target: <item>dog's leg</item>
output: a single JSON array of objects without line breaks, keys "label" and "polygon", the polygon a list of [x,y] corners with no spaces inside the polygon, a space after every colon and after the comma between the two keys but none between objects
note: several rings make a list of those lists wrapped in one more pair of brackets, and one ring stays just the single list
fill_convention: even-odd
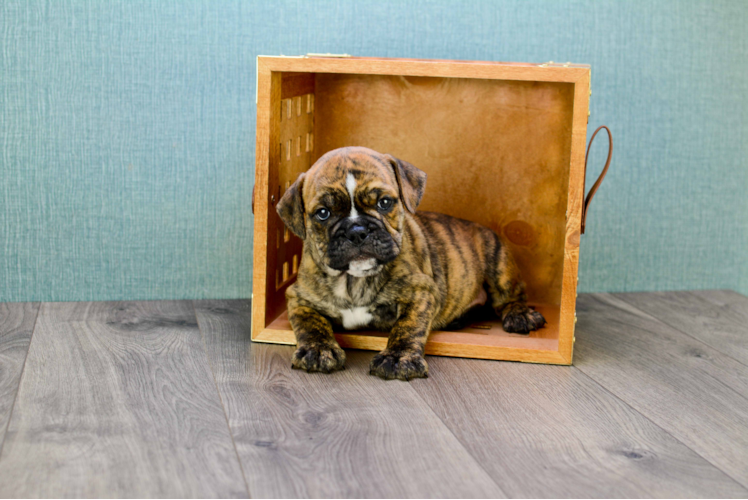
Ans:
[{"label": "dog's leg", "polygon": [[370,365],[370,374],[386,379],[394,379],[409,380],[415,378],[428,378],[428,366],[424,356],[425,345],[430,332],[431,324],[436,313],[436,301],[432,291],[418,290],[410,295],[410,300],[406,303],[402,303],[402,312],[392,329],[388,339],[387,347],[382,351],[374,356]]},{"label": "dog's leg", "polygon": [[509,250],[503,241],[492,231],[487,231],[485,236],[486,260],[486,281],[488,290],[495,312],[502,319],[503,327],[506,332],[527,334],[544,326],[546,322],[541,314],[528,306],[524,283],[514,260]]},{"label": "dog's leg", "polygon": [[293,355],[292,362],[292,368],[301,369],[311,372],[316,371],[327,373],[344,368],[346,355],[335,339],[330,321],[312,308],[302,304],[297,299],[291,299],[288,304],[289,319],[297,341],[297,349]]}]

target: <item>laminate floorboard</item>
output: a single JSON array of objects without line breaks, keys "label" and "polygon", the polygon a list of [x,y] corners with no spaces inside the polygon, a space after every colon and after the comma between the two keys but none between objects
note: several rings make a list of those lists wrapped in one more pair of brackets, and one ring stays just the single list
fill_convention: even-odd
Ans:
[{"label": "laminate floorboard", "polygon": [[40,303],[0,303],[0,450],[2,450],[2,445],[17,392],[39,308]]},{"label": "laminate floorboard", "polygon": [[44,303],[40,310],[0,461],[0,497],[242,497],[248,494],[190,301],[148,302]]},{"label": "laminate floorboard", "polygon": [[251,343],[249,301],[190,301],[0,304],[0,420],[3,441],[0,445],[0,497],[276,497],[748,497],[748,367],[745,362],[748,298],[729,291],[583,295],[579,296],[574,367],[430,357],[430,379],[386,382],[367,374],[372,352],[348,350],[348,370],[328,375],[303,373],[289,368],[293,347]]},{"label": "laminate floorboard", "polygon": [[576,498],[581,497],[665,497],[746,497],[748,491],[728,476],[578,370],[572,367],[443,358],[430,358],[430,379],[412,382],[414,387],[510,497]]},{"label": "laminate floorboard", "polygon": [[374,353],[348,350],[346,370],[330,374],[308,373],[290,369],[293,347],[251,343],[250,338],[250,301],[197,301],[195,305],[198,318],[252,496],[267,497],[503,497],[503,492],[407,382],[387,381],[368,375],[368,363]]},{"label": "laminate floorboard", "polygon": [[744,486],[748,486],[748,367],[674,328],[611,294],[579,295],[577,303],[578,318],[574,362],[575,366],[653,422]]},{"label": "laminate floorboard", "polygon": [[748,366],[748,297],[729,290],[630,293],[615,294],[616,297],[659,319],[669,325],[703,342],[724,354],[733,358]]}]

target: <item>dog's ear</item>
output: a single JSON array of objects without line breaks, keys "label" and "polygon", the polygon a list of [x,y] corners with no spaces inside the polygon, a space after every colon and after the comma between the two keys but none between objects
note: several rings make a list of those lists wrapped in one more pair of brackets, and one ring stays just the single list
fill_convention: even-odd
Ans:
[{"label": "dog's ear", "polygon": [[276,207],[277,212],[288,229],[301,239],[305,239],[305,218],[302,191],[305,173],[301,173],[295,182],[289,187],[281,198]]},{"label": "dog's ear", "polygon": [[398,159],[390,155],[386,155],[392,165],[396,177],[401,199],[408,211],[414,214],[425,192],[427,174],[406,161]]}]

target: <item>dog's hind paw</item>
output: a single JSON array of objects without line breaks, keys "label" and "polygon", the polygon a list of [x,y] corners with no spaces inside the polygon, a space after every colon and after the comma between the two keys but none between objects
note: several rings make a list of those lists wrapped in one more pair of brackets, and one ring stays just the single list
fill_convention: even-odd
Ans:
[{"label": "dog's hind paw", "polygon": [[509,333],[514,333],[527,334],[532,331],[542,328],[546,324],[546,320],[541,314],[522,302],[515,302],[505,306],[501,312],[502,321],[504,330]]}]

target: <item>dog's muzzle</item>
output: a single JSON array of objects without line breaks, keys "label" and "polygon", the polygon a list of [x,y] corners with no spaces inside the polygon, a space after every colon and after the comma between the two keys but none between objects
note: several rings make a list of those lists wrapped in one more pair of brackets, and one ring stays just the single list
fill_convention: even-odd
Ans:
[{"label": "dog's muzzle", "polygon": [[347,270],[352,261],[376,258],[377,264],[387,263],[397,257],[397,249],[391,236],[380,221],[372,217],[366,215],[351,219],[344,219],[332,228],[328,254],[331,268],[342,271]]}]

